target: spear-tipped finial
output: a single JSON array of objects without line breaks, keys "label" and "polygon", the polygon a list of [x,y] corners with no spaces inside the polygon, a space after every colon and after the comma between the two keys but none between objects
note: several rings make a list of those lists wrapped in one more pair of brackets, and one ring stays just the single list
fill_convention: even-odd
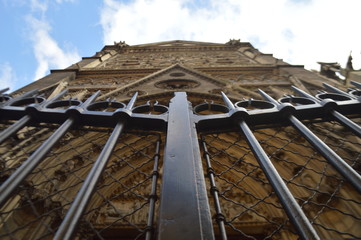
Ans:
[{"label": "spear-tipped finial", "polygon": [[311,99],[316,102],[319,102],[319,100],[313,96],[306,92],[294,86],[291,86],[294,91],[295,91],[302,96],[307,98]]},{"label": "spear-tipped finial", "polygon": [[259,92],[264,99],[276,105],[276,106],[279,105],[281,104],[276,100],[263,91],[264,90],[258,89]]},{"label": "spear-tipped finial", "polygon": [[221,95],[222,93],[222,98],[227,107],[232,110],[233,109],[235,109],[234,105],[231,101],[222,90]]},{"label": "spear-tipped finial", "polygon": [[134,106],[136,101],[137,95],[138,97],[138,92],[135,92],[133,96],[129,102],[126,107],[126,109],[131,110]]}]

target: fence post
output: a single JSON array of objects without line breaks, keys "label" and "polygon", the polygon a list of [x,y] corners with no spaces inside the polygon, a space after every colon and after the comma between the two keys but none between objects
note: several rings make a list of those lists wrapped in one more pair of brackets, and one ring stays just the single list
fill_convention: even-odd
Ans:
[{"label": "fence post", "polygon": [[166,240],[170,239],[175,240],[202,239],[214,239],[214,235],[206,189],[203,170],[202,169],[200,152],[195,125],[193,118],[193,114],[184,92],[177,92],[170,102],[169,109],[168,128],[166,146],[164,155],[163,174],[163,182],[161,192],[158,232],[158,240]]}]

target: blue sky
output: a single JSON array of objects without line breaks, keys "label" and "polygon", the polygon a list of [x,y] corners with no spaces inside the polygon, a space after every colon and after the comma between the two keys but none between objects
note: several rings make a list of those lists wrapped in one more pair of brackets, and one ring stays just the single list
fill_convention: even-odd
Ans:
[{"label": "blue sky", "polygon": [[232,38],[248,41],[265,53],[270,53],[293,64],[303,64],[309,69],[318,69],[317,61],[338,61],[344,66],[351,50],[355,68],[361,68],[361,35],[359,31],[361,1],[357,0],[234,0],[128,0],[124,1],[108,0],[0,0],[0,29],[1,33],[0,56],[0,88],[9,87],[14,90],[48,74],[50,69],[64,68],[84,57],[92,56],[106,44],[111,44],[115,41],[125,41],[130,45],[177,39],[225,43]]}]

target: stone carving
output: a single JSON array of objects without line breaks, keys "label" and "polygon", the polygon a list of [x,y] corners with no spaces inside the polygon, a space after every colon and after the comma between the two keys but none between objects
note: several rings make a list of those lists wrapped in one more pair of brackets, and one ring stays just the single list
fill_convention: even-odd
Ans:
[{"label": "stone carving", "polygon": [[346,70],[352,71],[353,70],[354,70],[352,61],[353,59],[351,53],[350,54],[348,58],[348,60],[346,66]]},{"label": "stone carving", "polygon": [[241,42],[240,39],[231,39],[225,44],[229,45],[234,46],[241,46]]},{"label": "stone carving", "polygon": [[[239,53],[228,51],[216,52],[208,53],[200,51],[201,52],[191,52],[189,53],[177,52],[151,53],[146,52],[141,54],[141,61],[127,52],[124,52],[124,54],[120,54],[106,60],[95,68],[102,69],[131,69],[146,68],[163,67],[167,67],[173,64],[179,63],[194,67],[199,66],[214,66],[225,65],[229,66],[238,65],[251,65],[258,64],[249,58],[239,54]],[[130,64],[129,65],[130,61],[137,61],[137,64]]]},{"label": "stone carving", "polygon": [[172,80],[167,80],[159,82],[158,82],[154,85],[158,88],[171,89],[185,89],[194,88],[200,85],[200,83],[194,80],[180,79],[170,79]]},{"label": "stone carving", "polygon": [[126,41],[120,41],[118,42],[114,41],[114,45],[119,47],[120,48],[128,47],[129,45],[124,42]]},{"label": "stone carving", "polygon": [[335,74],[338,73],[341,71],[341,67],[339,63],[335,62],[327,62],[329,63],[323,62],[318,62],[319,65],[320,63],[320,74],[333,79],[340,80],[340,78]]}]

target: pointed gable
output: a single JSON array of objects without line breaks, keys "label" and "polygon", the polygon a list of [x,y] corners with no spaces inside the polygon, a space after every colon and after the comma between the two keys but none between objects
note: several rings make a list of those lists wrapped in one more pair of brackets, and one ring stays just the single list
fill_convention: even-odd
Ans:
[{"label": "pointed gable", "polygon": [[198,42],[199,41],[173,40],[171,41],[169,41],[159,42],[147,44],[133,45],[132,47],[175,47],[196,47],[213,46],[213,47],[217,46],[221,47],[226,45],[222,43]]},{"label": "pointed gable", "polygon": [[128,98],[133,92],[138,92],[142,95],[146,95],[149,93],[156,94],[168,92],[181,91],[193,92],[212,93],[225,87],[229,83],[212,77],[188,67],[178,64],[176,64],[169,67],[149,75],[137,81],[136,81],[103,95],[101,98],[116,97],[119,99]]}]

